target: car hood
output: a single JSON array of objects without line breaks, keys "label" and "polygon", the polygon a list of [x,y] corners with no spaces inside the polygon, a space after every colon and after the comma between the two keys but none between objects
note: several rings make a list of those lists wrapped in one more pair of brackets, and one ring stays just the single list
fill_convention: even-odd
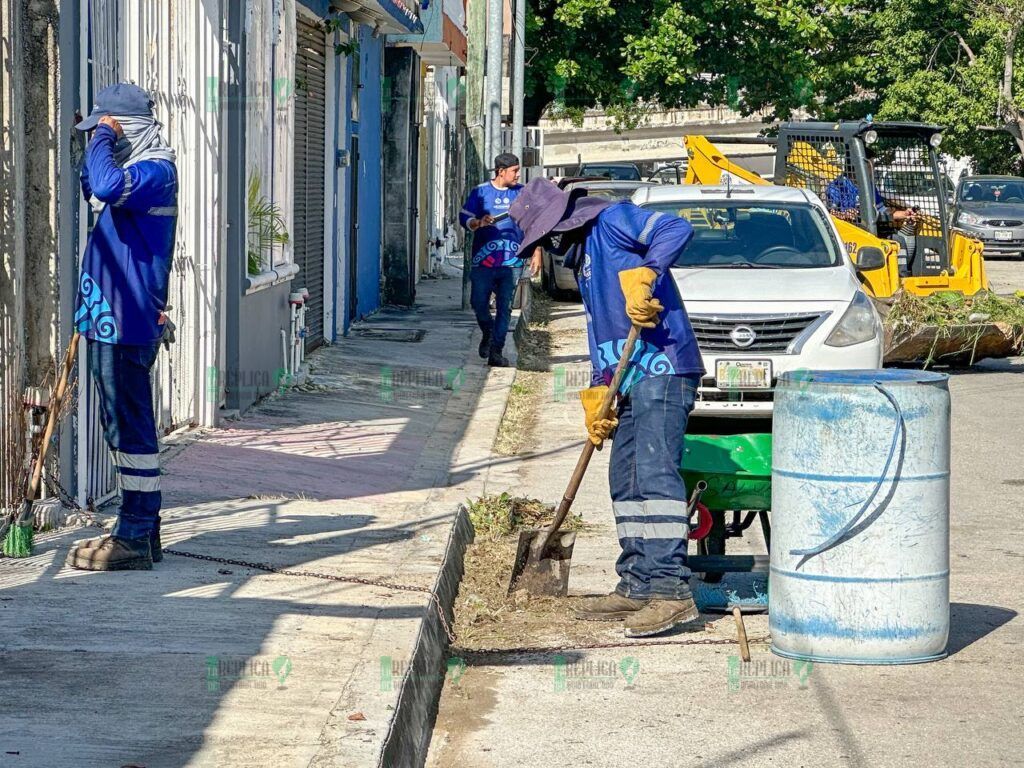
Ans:
[{"label": "car hood", "polygon": [[973,202],[967,201],[959,204],[959,208],[970,212],[985,218],[1024,219],[1024,203]]},{"label": "car hood", "polygon": [[848,266],[830,268],[788,269],[730,269],[674,268],[672,272],[684,301],[689,305],[696,302],[741,302],[850,301],[858,287],[857,278]]}]

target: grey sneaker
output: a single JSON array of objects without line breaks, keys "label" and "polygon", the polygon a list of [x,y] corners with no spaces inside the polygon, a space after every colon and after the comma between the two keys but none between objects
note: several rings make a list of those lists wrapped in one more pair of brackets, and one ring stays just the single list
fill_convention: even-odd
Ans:
[{"label": "grey sneaker", "polygon": [[[163,557],[159,523],[150,536],[150,544],[151,558],[153,563],[158,563],[162,561]],[[99,536],[75,542],[73,547],[80,550],[91,549],[95,548],[101,545],[110,536]]]},{"label": "grey sneaker", "polygon": [[624,632],[625,636],[631,638],[651,636],[663,633],[675,627],[695,620],[699,618],[699,612],[692,598],[687,598],[682,600],[653,599],[641,610],[631,615],[626,621]]},{"label": "grey sneaker", "polygon": [[576,618],[585,620],[606,621],[613,621],[625,619],[644,608],[651,602],[647,599],[638,599],[625,597],[614,592],[608,595],[584,599],[575,613]]},{"label": "grey sneaker", "polygon": [[132,570],[151,570],[153,566],[149,538],[125,539],[113,536],[105,536],[94,546],[83,548],[79,546],[72,547],[65,563],[71,567],[82,570],[97,571]]}]

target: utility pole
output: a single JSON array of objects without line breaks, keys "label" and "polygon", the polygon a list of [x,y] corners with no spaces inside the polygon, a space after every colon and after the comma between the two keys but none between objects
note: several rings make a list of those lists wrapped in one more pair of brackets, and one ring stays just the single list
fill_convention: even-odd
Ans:
[{"label": "utility pole", "polygon": [[[484,63],[486,43],[486,13],[488,0],[469,0],[467,8],[467,56],[465,100],[466,127],[464,161],[466,194],[485,179],[486,163],[484,159],[485,131],[484,94]],[[464,233],[464,246],[462,309],[469,308],[472,233]]]},{"label": "utility pole", "polygon": [[512,65],[511,101],[512,117],[512,152],[523,161],[524,129],[524,108],[525,42],[526,0],[513,0],[514,7],[512,39],[513,58]]},{"label": "utility pole", "polygon": [[503,17],[504,5],[503,0],[488,0],[487,15],[486,50],[485,105],[485,122],[486,128],[485,151],[485,162],[488,169],[493,161],[494,156],[502,151],[501,128],[502,74],[503,46]]}]

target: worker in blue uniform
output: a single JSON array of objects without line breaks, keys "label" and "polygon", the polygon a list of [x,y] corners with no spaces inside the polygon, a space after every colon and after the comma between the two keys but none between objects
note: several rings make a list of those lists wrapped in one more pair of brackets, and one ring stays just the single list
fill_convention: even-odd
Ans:
[{"label": "worker in blue uniform", "polygon": [[[566,255],[565,263],[576,271],[586,315],[593,386],[580,392],[589,439],[598,446],[614,432],[609,472],[611,496],[621,553],[615,566],[620,581],[610,595],[585,600],[576,616],[596,620],[624,620],[626,637],[652,636],[698,618],[688,581],[687,552],[688,522],[686,489],[679,473],[685,431],[704,369],[695,337],[670,270],[694,233],[689,223],[673,215],[646,210],[626,201],[615,203],[568,194],[546,179],[532,180],[510,207],[510,215],[524,232],[523,248],[538,244]],[[642,329],[617,394],[617,406],[609,418],[599,419],[600,406],[633,325]]]},{"label": "worker in blue uniform", "polygon": [[[471,268],[471,303],[482,334],[478,352],[493,367],[506,367],[510,364],[503,351],[511,316],[511,307],[516,287],[521,277],[525,262],[521,248],[522,232],[511,218],[495,219],[506,212],[524,187],[519,183],[520,161],[513,153],[501,153],[494,160],[494,178],[472,189],[460,213],[460,224],[472,233]],[[531,274],[537,274],[541,266],[541,249],[535,248],[530,256]],[[492,294],[495,302],[495,315],[490,314],[490,306]]]},{"label": "worker in blue uniform", "polygon": [[173,325],[167,316],[168,284],[176,229],[178,184],[175,154],[162,137],[160,123],[154,119],[150,95],[135,85],[120,82],[99,92],[90,115],[75,126],[81,131],[92,131],[81,174],[82,192],[97,215],[81,264],[76,328],[87,341],[87,366],[98,393],[101,422],[116,470],[122,497],[118,517],[110,535],[78,542],[68,554],[68,565],[85,570],[149,570],[161,557],[159,530],[161,504],[159,454],[150,374],[161,343],[173,342]]}]

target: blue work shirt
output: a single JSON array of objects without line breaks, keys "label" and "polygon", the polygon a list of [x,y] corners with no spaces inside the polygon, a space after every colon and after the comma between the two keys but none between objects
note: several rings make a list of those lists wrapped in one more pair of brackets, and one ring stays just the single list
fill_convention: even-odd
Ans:
[{"label": "blue work shirt", "polygon": [[[472,234],[472,265],[486,267],[522,267],[524,262],[520,255],[523,233],[512,219],[508,218],[494,225],[478,227]],[[474,188],[469,195],[459,217],[461,225],[468,229],[468,220],[486,215],[494,216],[508,212],[511,203],[522,192],[523,186],[519,184],[500,190],[489,181]]]},{"label": "blue work shirt", "polygon": [[610,384],[632,325],[625,311],[625,298],[619,280],[619,272],[646,266],[658,275],[652,294],[664,307],[656,327],[642,330],[618,391],[625,395],[641,377],[659,375],[702,376],[705,371],[695,336],[670,269],[693,236],[693,227],[683,219],[664,213],[645,210],[626,200],[608,207],[599,214],[586,237],[583,257],[577,276],[586,314],[593,385]]},{"label": "blue work shirt", "polygon": [[110,126],[99,125],[87,148],[81,176],[82,191],[87,200],[94,197],[105,204],[88,239],[81,266],[76,327],[90,341],[138,345],[152,343],[160,338],[163,329],[159,321],[166,304],[177,217],[177,172],[174,164],[166,160],[144,160],[123,169],[114,162],[113,149],[118,137]]},{"label": "blue work shirt", "polygon": [[[860,209],[859,190],[856,184],[846,176],[840,176],[828,184],[826,188],[826,203],[829,210],[844,213],[851,210]],[[876,189],[874,193],[874,199],[876,210],[879,214],[883,214],[887,211],[884,199]]]}]

